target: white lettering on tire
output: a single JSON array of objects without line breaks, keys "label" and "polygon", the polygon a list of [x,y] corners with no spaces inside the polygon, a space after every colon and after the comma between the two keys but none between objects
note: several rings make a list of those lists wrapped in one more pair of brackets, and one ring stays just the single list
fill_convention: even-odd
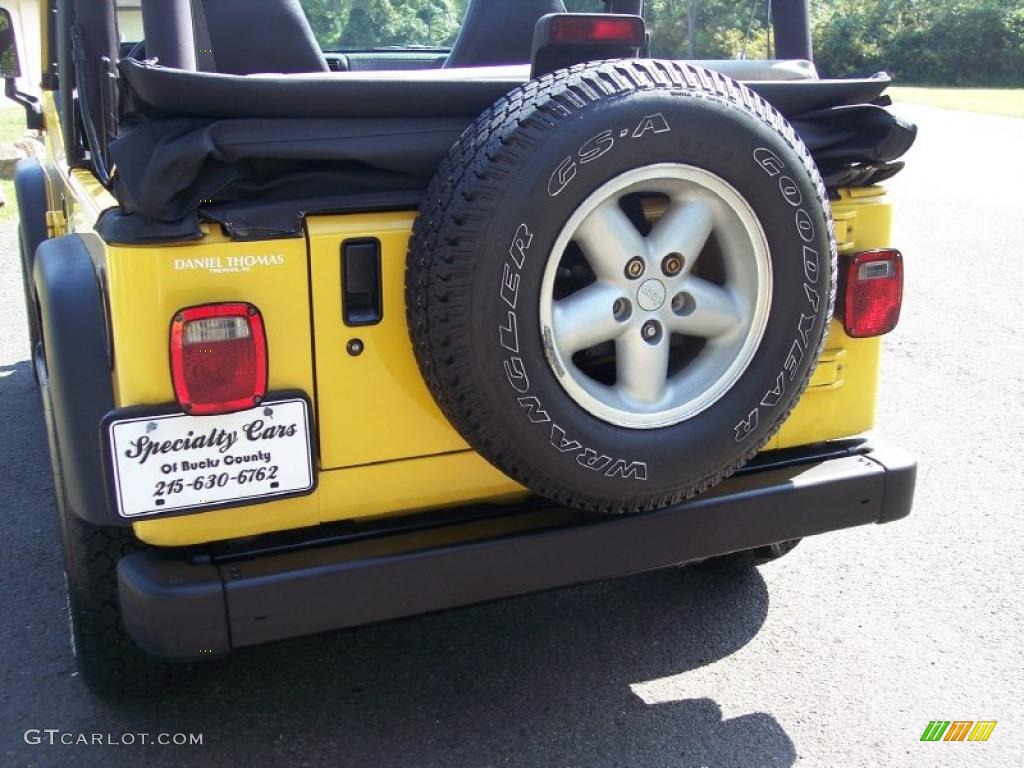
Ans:
[{"label": "white lettering on tire", "polygon": [[[594,161],[611,151],[616,145],[615,131],[610,129],[597,134],[586,141],[571,155],[563,159],[549,177],[547,190],[550,197],[555,197],[565,190],[576,177],[579,167]],[[644,116],[634,128],[624,128],[618,131],[619,138],[641,139],[648,135],[658,135],[672,130],[662,112]]]},{"label": "white lettering on tire", "polygon": [[774,177],[781,173],[784,167],[782,162],[772,150],[764,148],[759,148],[754,151],[753,156],[755,161],[770,177]]},{"label": "white lettering on tire", "polygon": [[[796,335],[773,387],[765,392],[757,405],[734,428],[734,438],[736,443],[744,442],[756,432],[759,425],[761,409],[771,409],[779,406],[786,390],[786,381],[794,381],[798,371],[807,354],[812,353],[810,334],[813,329],[821,304],[821,298],[816,285],[820,268],[818,251],[805,244],[802,248],[802,259],[804,278],[804,293],[812,312],[810,316],[801,311],[796,330]],[[786,166],[776,153],[767,148],[759,147],[752,153],[755,164],[771,178],[778,178],[779,195],[795,210],[795,223],[797,234],[804,243],[812,243],[816,235],[813,218],[802,205],[803,197],[796,182],[789,176],[784,174]]]}]

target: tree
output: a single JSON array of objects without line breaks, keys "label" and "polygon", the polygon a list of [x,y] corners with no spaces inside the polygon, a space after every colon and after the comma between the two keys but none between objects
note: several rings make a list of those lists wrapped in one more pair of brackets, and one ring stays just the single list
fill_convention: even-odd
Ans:
[{"label": "tree", "polygon": [[[1024,85],[1024,8],[1021,0],[811,0],[816,60],[820,73],[834,77],[865,76],[884,69],[906,82],[953,85]],[[450,46],[456,36],[469,0],[301,0],[319,41],[327,51],[410,45]],[[773,52],[767,0],[645,0],[654,57],[687,59],[691,8],[696,8],[692,56],[701,59],[770,58]],[[602,0],[565,0],[570,12],[594,12],[602,10]]]},{"label": "tree", "polygon": [[903,81],[925,84],[958,85],[1024,85],[1024,11],[1016,0],[813,0],[815,35],[819,70],[833,76],[862,75],[885,69]]},{"label": "tree", "polygon": [[462,20],[468,0],[301,0],[320,45],[326,50],[347,50],[377,48],[391,46],[447,46],[453,42]]}]

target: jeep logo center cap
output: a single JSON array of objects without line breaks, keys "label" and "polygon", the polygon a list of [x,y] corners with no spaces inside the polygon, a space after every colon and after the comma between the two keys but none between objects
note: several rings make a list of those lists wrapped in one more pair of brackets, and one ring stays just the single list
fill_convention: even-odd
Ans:
[{"label": "jeep logo center cap", "polygon": [[655,278],[651,278],[643,282],[639,287],[637,293],[637,303],[644,311],[656,311],[663,305],[666,297],[666,291],[665,287],[661,281]]}]

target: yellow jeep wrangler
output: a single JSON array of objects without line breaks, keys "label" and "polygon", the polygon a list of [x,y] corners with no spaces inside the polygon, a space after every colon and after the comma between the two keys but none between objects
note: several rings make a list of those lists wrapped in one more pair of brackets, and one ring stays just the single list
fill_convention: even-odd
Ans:
[{"label": "yellow jeep wrangler", "polygon": [[774,2],[775,59],[690,62],[657,58],[641,0],[595,0],[587,13],[568,13],[562,0],[441,0],[407,5],[430,33],[435,8],[466,11],[454,37],[386,46],[371,38],[338,52],[309,20],[373,31],[373,4],[317,0],[26,0],[2,2],[0,54],[8,89],[45,141],[44,158],[21,161],[16,177],[25,290],[34,361],[47,423],[78,664],[88,685],[106,696],[147,689],[169,675],[170,661],[202,659],[260,643],[681,564],[746,567],[780,557],[804,536],[907,516],[913,496],[914,460],[864,434],[872,428],[882,335],[896,326],[902,294],[902,257],[890,244],[890,205],[880,184],[899,170],[916,130],[887,112],[887,76],[838,81],[819,78],[812,61],[806,0]]}]

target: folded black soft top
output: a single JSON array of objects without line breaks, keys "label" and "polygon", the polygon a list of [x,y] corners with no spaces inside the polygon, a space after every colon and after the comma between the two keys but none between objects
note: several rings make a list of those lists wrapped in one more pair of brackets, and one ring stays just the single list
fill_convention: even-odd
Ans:
[{"label": "folded black soft top", "polygon": [[[97,228],[108,242],[134,243],[198,238],[200,218],[221,222],[230,235],[241,240],[301,236],[303,218],[310,213],[393,207],[414,207],[446,152],[471,122],[501,96],[530,79],[528,66],[243,76],[184,71],[130,59],[121,61],[121,134],[109,147],[116,168],[114,191],[120,206],[103,214]],[[855,80],[816,80],[810,63],[774,62],[750,70],[778,78],[744,82],[780,110],[793,124],[817,160],[828,185],[866,185],[890,176],[902,166],[893,162],[910,147],[916,131],[878,106],[890,79],[885,75]],[[722,68],[743,70],[745,62],[722,62]]]},{"label": "folded black soft top", "polygon": [[[223,119],[232,118],[398,118],[475,117],[505,94],[530,79],[530,65],[516,65],[470,68],[250,75],[243,76],[169,69],[152,62],[121,60],[119,68],[126,87],[125,111],[129,116],[171,114]],[[743,80],[745,84],[770,102],[785,115],[833,106],[869,103],[878,97],[891,82],[885,74],[870,78],[841,80],[797,79]],[[719,62],[728,75],[731,62]]]}]

